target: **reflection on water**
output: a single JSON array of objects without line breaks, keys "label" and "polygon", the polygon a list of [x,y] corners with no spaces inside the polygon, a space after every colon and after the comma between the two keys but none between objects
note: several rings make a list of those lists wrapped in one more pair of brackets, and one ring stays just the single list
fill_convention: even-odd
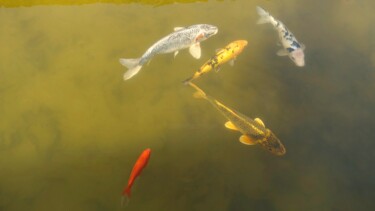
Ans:
[{"label": "reflection on water", "polygon": [[[149,146],[153,151],[149,163],[134,187],[128,209],[141,210],[374,210],[375,171],[373,167],[375,140],[375,98],[373,93],[375,76],[374,4],[370,0],[358,1],[343,0],[325,1],[255,1],[238,0],[234,1],[209,1],[186,4],[173,4],[157,7],[137,3],[129,4],[92,4],[76,6],[47,6],[23,7],[21,3],[7,4],[2,0],[0,11],[0,33],[3,44],[0,50],[0,167],[0,210],[120,210],[121,193],[135,160],[141,151]],[[273,156],[256,146],[245,146],[239,143],[237,133],[224,129],[224,119],[208,104],[192,97],[192,90],[181,83],[214,54],[216,49],[238,38],[248,40],[248,46],[236,61],[234,66],[224,65],[219,72],[204,75],[195,82],[215,98],[252,118],[258,117],[265,121],[285,145],[288,153],[282,157]],[[219,33],[202,44],[202,59],[194,60],[185,49],[174,59],[172,54],[155,56],[149,65],[144,66],[141,74],[125,83],[122,79],[124,68],[117,62],[120,57],[138,57],[157,40],[173,31],[173,27],[193,25],[198,23],[207,23],[219,26]],[[288,58],[276,56],[278,38],[272,27],[256,25],[255,5],[261,5],[286,24],[299,40],[306,45],[306,66],[302,69],[295,66]],[[54,5],[53,0],[47,3],[34,1],[35,5]]]}]

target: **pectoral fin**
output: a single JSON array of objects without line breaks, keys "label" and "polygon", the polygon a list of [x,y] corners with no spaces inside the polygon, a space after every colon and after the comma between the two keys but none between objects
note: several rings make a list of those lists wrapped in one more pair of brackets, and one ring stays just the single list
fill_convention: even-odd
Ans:
[{"label": "pectoral fin", "polygon": [[304,44],[300,43],[301,49],[304,50],[306,49],[306,46]]},{"label": "pectoral fin", "polygon": [[189,51],[192,56],[197,59],[199,59],[201,56],[201,52],[200,43],[198,42],[190,46]]},{"label": "pectoral fin", "polygon": [[255,140],[254,140],[248,136],[246,135],[242,135],[239,140],[240,140],[241,143],[247,145],[254,145],[258,142]]},{"label": "pectoral fin", "polygon": [[289,54],[287,50],[283,49],[281,49],[277,51],[277,55],[280,56],[287,56]]},{"label": "pectoral fin", "polygon": [[174,54],[174,58],[178,55],[179,51],[175,51]]},{"label": "pectoral fin", "polygon": [[234,66],[234,59],[233,59],[229,61],[229,65]]},{"label": "pectoral fin", "polygon": [[255,118],[254,121],[258,123],[264,127],[265,127],[265,125],[261,119],[257,118]]},{"label": "pectoral fin", "polygon": [[237,127],[230,121],[228,121],[225,123],[225,127],[229,129],[238,131]]},{"label": "pectoral fin", "polygon": [[215,72],[219,72],[221,68],[221,66],[219,65],[214,68]]},{"label": "pectoral fin", "polygon": [[181,30],[182,29],[186,27],[175,27],[174,30],[175,31]]}]

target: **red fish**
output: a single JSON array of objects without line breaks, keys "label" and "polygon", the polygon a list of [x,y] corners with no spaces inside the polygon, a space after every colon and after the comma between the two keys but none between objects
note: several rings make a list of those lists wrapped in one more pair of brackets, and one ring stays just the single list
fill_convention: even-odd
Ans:
[{"label": "red fish", "polygon": [[122,193],[124,199],[125,198],[130,198],[131,194],[131,188],[136,178],[140,175],[142,171],[146,166],[150,157],[151,151],[151,149],[147,148],[149,149],[144,150],[139,157],[134,165],[129,178],[127,186],[124,189]]}]

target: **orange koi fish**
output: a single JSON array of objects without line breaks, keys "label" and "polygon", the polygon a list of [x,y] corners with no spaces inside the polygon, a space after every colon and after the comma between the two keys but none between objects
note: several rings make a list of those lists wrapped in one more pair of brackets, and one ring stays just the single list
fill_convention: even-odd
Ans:
[{"label": "orange koi fish", "polygon": [[122,193],[123,199],[125,198],[129,199],[131,195],[131,188],[136,178],[140,175],[142,171],[146,166],[150,157],[151,151],[151,149],[147,148],[149,149],[144,150],[138,158],[131,172],[128,182],[127,186],[124,189]]},{"label": "orange koi fish", "polygon": [[212,70],[213,68],[217,73],[222,65],[227,62],[230,62],[231,65],[233,65],[236,58],[243,50],[247,45],[249,43],[245,40],[237,40],[228,44],[225,48],[221,49],[218,50],[216,54],[198,69],[194,74],[194,75],[184,81],[185,86],[186,85],[191,81]]}]

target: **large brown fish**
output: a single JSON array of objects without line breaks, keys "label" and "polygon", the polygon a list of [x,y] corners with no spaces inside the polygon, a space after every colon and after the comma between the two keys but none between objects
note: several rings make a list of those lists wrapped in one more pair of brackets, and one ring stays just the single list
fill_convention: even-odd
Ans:
[{"label": "large brown fish", "polygon": [[208,100],[215,108],[221,112],[224,117],[229,120],[225,123],[225,127],[229,129],[238,131],[242,134],[240,138],[240,142],[247,145],[251,145],[260,144],[263,148],[276,155],[283,155],[287,152],[284,146],[281,142],[274,134],[270,129],[266,128],[262,120],[258,118],[252,119],[224,105],[212,97],[205,94],[201,89],[191,82],[187,83],[197,91],[194,96],[198,98],[202,98]]}]

